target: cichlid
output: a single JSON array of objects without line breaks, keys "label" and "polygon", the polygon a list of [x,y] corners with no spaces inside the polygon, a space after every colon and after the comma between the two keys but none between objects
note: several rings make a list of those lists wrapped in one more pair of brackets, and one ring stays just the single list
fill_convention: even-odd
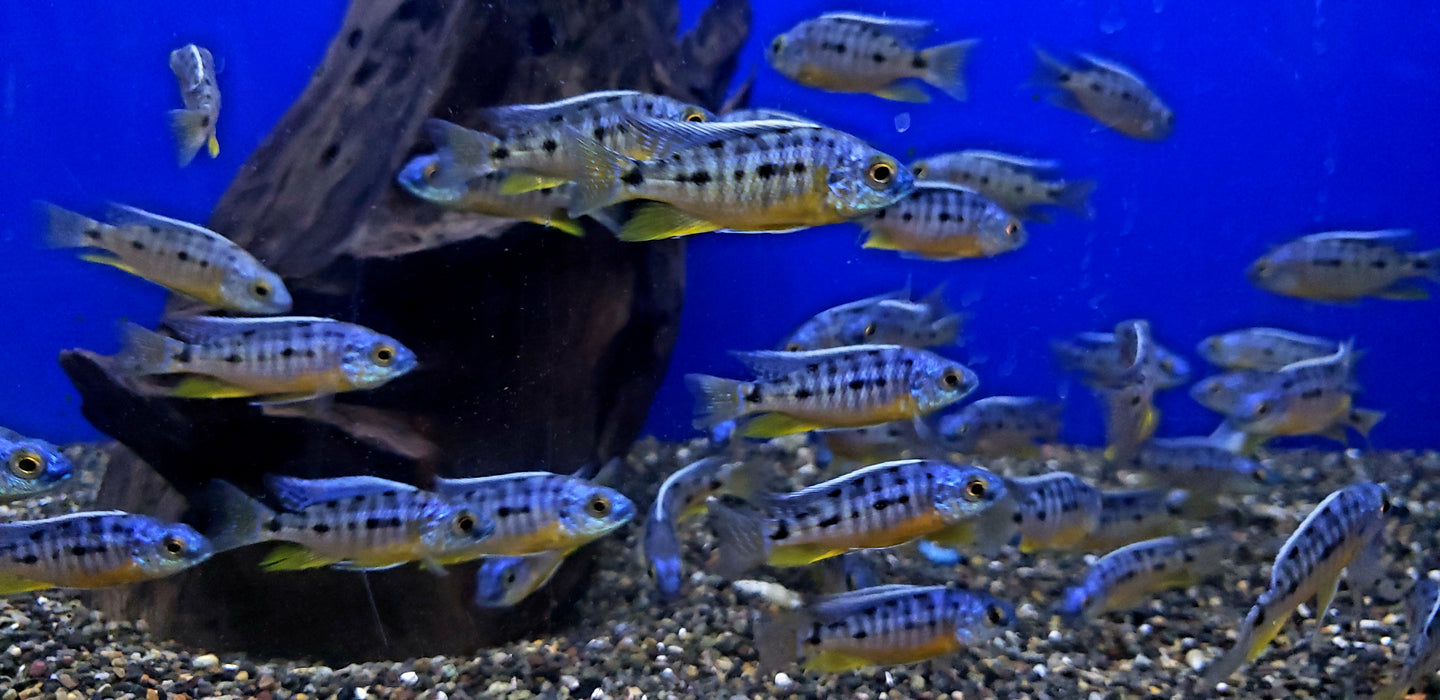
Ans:
[{"label": "cichlid", "polygon": [[793,113],[775,109],[765,108],[746,108],[732,111],[718,117],[713,121],[726,122],[739,122],[769,120],[777,120],[820,125],[819,122]]},{"label": "cichlid", "polygon": [[1274,486],[1277,482],[1274,475],[1251,458],[1229,451],[1209,437],[1186,437],[1167,439],[1153,439],[1143,444],[1133,458],[1120,465],[1122,469],[1131,472],[1147,484],[1170,489],[1183,489],[1197,495],[1217,495],[1224,492],[1257,493],[1267,486]]},{"label": "cichlid", "polygon": [[944,542],[962,526],[1005,497],[1007,491],[1003,479],[982,468],[930,460],[905,460],[874,465],[793,493],[758,496],[753,504],[737,499],[711,499],[710,515],[718,536],[719,564],[717,573],[731,579],[761,564],[782,567],[801,566],[856,550],[891,547],[921,538]]},{"label": "cichlid", "polygon": [[115,359],[120,372],[162,382],[161,392],[179,398],[248,398],[257,403],[290,402],[355,390],[373,389],[411,371],[418,364],[413,352],[392,338],[357,325],[313,317],[281,317],[262,319],[194,317],[169,319],[164,322],[178,338],[171,338],[132,324],[126,325],[124,347]]},{"label": "cichlid", "polygon": [[211,543],[187,525],[165,523],[146,516],[114,511],[78,513],[57,517],[0,524],[0,594],[4,595],[50,588],[101,588],[166,577],[205,561],[213,552]]},{"label": "cichlid", "polygon": [[1006,629],[1015,618],[1014,607],[987,594],[938,586],[885,585],[819,598],[792,610],[783,610],[761,624],[756,633],[761,667],[767,671],[785,667],[803,657],[805,671],[840,672],[869,666],[908,664],[956,652],[962,648],[980,646]]},{"label": "cichlid", "polygon": [[1181,518],[1186,517],[1191,507],[1191,495],[1183,490],[1144,489],[1140,490],[1106,491],[1101,493],[1099,517],[1095,526],[1077,546],[1084,551],[1108,551],[1140,541],[1176,534],[1182,527]]},{"label": "cichlid", "polygon": [[260,563],[267,572],[327,567],[348,570],[384,570],[415,561],[438,573],[442,564],[464,560],[459,554],[470,551],[497,530],[494,522],[463,506],[448,503],[439,496],[404,483],[369,476],[311,479],[268,475],[264,482],[285,510],[276,511],[251,498],[236,487],[220,480],[212,487],[221,522],[212,537],[219,552],[263,542],[280,542]]},{"label": "cichlid", "polygon": [[1023,224],[998,204],[973,190],[952,184],[927,182],[918,184],[901,200],[857,221],[868,233],[862,248],[899,251],[902,257],[943,261],[972,258],[991,257],[1018,249],[1026,243],[1028,236]]},{"label": "cichlid", "polygon": [[1110,61],[1083,54],[1077,56],[1078,66],[1067,65],[1035,47],[1037,62],[1035,82],[1043,87],[1052,88],[1052,100],[1056,105],[1085,114],[1115,131],[1141,140],[1161,140],[1169,136],[1174,126],[1174,113],[1141,79],[1128,69]]},{"label": "cichlid", "polygon": [[216,77],[215,63],[210,51],[190,43],[171,52],[169,56],[169,64],[177,79],[185,108],[169,111],[171,130],[176,142],[179,166],[183,167],[189,164],[203,146],[207,146],[210,157],[219,157],[219,145],[216,136],[216,125],[221,103]]},{"label": "cichlid", "polygon": [[1382,548],[1379,542],[1391,504],[1383,486],[1363,481],[1330,493],[1308,516],[1282,546],[1273,566],[1269,585],[1246,616],[1234,646],[1206,670],[1202,682],[1211,687],[1233,675],[1243,664],[1253,661],[1278,633],[1299,605],[1316,598],[1316,624],[1310,638],[1312,648],[1338,588],[1340,576],[1343,571],[1358,607],[1360,596],[1377,582],[1383,573]]},{"label": "cichlid", "polygon": [[585,544],[609,533],[632,519],[636,511],[634,504],[619,492],[578,477],[545,472],[522,472],[488,477],[462,478],[436,478],[434,488],[436,494],[449,501],[458,504],[495,523],[493,536],[462,552],[456,561],[483,555],[523,556],[556,550],[567,555]]},{"label": "cichlid", "polygon": [[[1019,550],[1025,554],[1045,550],[1073,549],[1099,526],[1102,513],[1102,493],[1076,475],[1066,472],[1051,472],[1044,475],[1007,479],[1007,488],[1012,494],[1016,505],[1012,515],[1014,526],[1020,533]],[[993,526],[998,530],[1001,524]]]},{"label": "cichlid", "polygon": [[1068,624],[1075,625],[1108,612],[1130,609],[1141,605],[1156,593],[1169,589],[1190,587],[1221,571],[1227,542],[1219,537],[1197,538],[1166,537],[1134,543],[1108,553],[1091,565],[1081,582],[1065,591],[1058,613]]},{"label": "cichlid", "polygon": [[1090,180],[1068,181],[1054,177],[1060,165],[1054,161],[1037,160],[990,151],[967,150],[932,156],[911,164],[910,169],[918,182],[929,181],[945,182],[973,189],[998,204],[1011,214],[1022,219],[1048,221],[1049,217],[1036,206],[1054,206],[1068,210],[1083,218],[1091,217],[1089,198],[1096,184]]},{"label": "cichlid", "polygon": [[499,170],[509,171],[499,189],[500,194],[515,194],[559,185],[577,178],[585,168],[585,156],[573,136],[584,134],[605,148],[630,157],[645,158],[652,155],[637,138],[628,121],[637,118],[694,122],[704,122],[715,118],[707,110],[668,97],[624,90],[591,93],[543,104],[499,106],[481,110],[480,117],[489,133],[473,130],[438,119],[426,120],[425,130],[436,147],[445,179],[437,184],[448,187],[462,184],[471,177]]},{"label": "cichlid", "polygon": [[527,598],[550,580],[568,555],[559,549],[524,556],[494,556],[485,558],[477,570],[474,601],[479,608],[497,608],[514,606]]},{"label": "cichlid", "polygon": [[1282,295],[1326,302],[1346,302],[1368,297],[1397,300],[1422,300],[1430,298],[1429,290],[1414,280],[1421,279],[1440,283],[1440,249],[1417,253],[1406,252],[1400,247],[1412,234],[1405,230],[1341,231],[1312,234],[1284,244],[1256,260],[1247,270],[1247,278],[1258,287]]},{"label": "cichlid", "polygon": [[873,345],[798,352],[764,351],[732,353],[758,377],[756,381],[746,382],[698,374],[686,375],[686,382],[695,398],[696,428],[706,429],[730,419],[754,415],[739,431],[745,437],[765,438],[820,429],[861,427],[902,420],[912,420],[962,399],[978,386],[978,377],[967,367],[924,350],[891,345]]},{"label": "cichlid", "polygon": [[206,228],[121,205],[111,205],[107,217],[111,223],[103,223],[48,203],[39,203],[47,218],[47,243],[52,247],[85,249],[80,258],[89,261],[112,266],[224,310],[250,314],[278,314],[290,310],[293,301],[282,280],[242,248],[219,234]]},{"label": "cichlid", "polygon": [[780,347],[787,351],[817,350],[856,345],[873,344],[901,345],[919,348],[954,344],[960,332],[961,318],[946,307],[940,287],[919,301],[910,301],[908,289],[882,294],[839,305],[820,312],[802,324],[784,340]]},{"label": "cichlid", "polygon": [[1426,681],[1440,671],[1440,618],[1440,585],[1433,580],[1422,577],[1415,585],[1407,599],[1407,626],[1409,646],[1402,669],[1389,683],[1376,692],[1373,700],[1400,700],[1412,688],[1419,686],[1423,689]]},{"label": "cichlid", "polygon": [[1037,397],[996,396],[980,399],[940,419],[938,432],[947,447],[961,453],[992,457],[1011,455],[1024,457],[1038,454],[1037,444],[1058,442],[1063,406]]},{"label": "cichlid", "polygon": [[463,178],[448,177],[441,169],[444,165],[438,155],[415,156],[402,170],[397,178],[402,187],[415,196],[446,208],[498,217],[530,222],[554,228],[574,236],[583,236],[583,229],[567,213],[573,191],[573,184],[567,183],[517,194],[505,194],[500,191],[510,172],[502,170]]},{"label": "cichlid", "polygon": [[[1083,382],[1093,387],[1113,387],[1123,385],[1128,367],[1121,359],[1119,346],[1113,333],[1084,332],[1065,340],[1051,341],[1052,353],[1063,370],[1081,373]],[[1187,382],[1190,374],[1189,364],[1182,357],[1155,341],[1152,333],[1150,338],[1157,369],[1156,388],[1165,389],[1177,387]]]},{"label": "cichlid", "polygon": [[1340,343],[1333,340],[1273,328],[1253,327],[1207,337],[1197,347],[1198,353],[1211,363],[1229,370],[1244,370],[1248,369],[1274,371],[1296,362],[1332,355],[1339,350]]},{"label": "cichlid", "polygon": [[766,59],[777,71],[800,84],[833,92],[872,94],[886,99],[909,102],[929,102],[929,95],[909,81],[913,79],[928,83],[958,100],[967,98],[963,72],[968,52],[979,40],[966,40],[921,50],[916,46],[933,29],[929,21],[888,18],[850,13],[827,13],[819,17],[803,21],[785,33],[774,38],[766,51]]},{"label": "cichlid", "polygon": [[623,241],[648,241],[719,230],[742,232],[782,232],[850,220],[894,203],[913,187],[912,175],[896,160],[847,133],[808,123],[769,121],[703,124],[637,119],[628,126],[652,154],[651,159],[637,159],[615,152],[583,134],[572,134],[586,156],[586,167],[577,181],[577,195],[569,213],[576,217],[619,202],[637,199],[652,200],[638,208],[618,233]]},{"label": "cichlid", "polygon": [[678,523],[706,512],[708,497],[723,493],[745,496],[751,492],[750,476],[742,463],[730,462],[712,455],[692,463],[671,474],[662,484],[645,520],[644,554],[657,587],[659,598],[664,602],[672,602],[679,596],[682,580],[681,545],[677,531]]},{"label": "cichlid", "polygon": [[1131,459],[1141,445],[1153,435],[1158,425],[1160,414],[1154,403],[1154,396],[1165,372],[1161,365],[1163,361],[1151,334],[1148,322],[1143,320],[1122,321],[1114,331],[1119,371],[1114,377],[1112,385],[1095,387],[1097,395],[1105,407],[1106,447],[1104,455],[1107,460],[1123,462]]},{"label": "cichlid", "polygon": [[847,461],[854,464],[867,465],[883,461],[900,459],[922,454],[927,442],[926,438],[921,435],[914,421],[897,421],[869,427],[817,431],[811,435],[819,438],[832,457]]},{"label": "cichlid", "polygon": [[1358,355],[1347,341],[1335,354],[1291,364],[1272,374],[1261,387],[1243,397],[1227,415],[1228,422],[1237,429],[1247,433],[1271,436],[1319,433],[1331,428],[1351,411],[1354,391],[1353,363]]},{"label": "cichlid", "polygon": [[0,428],[0,460],[5,468],[0,474],[0,503],[29,498],[54,489],[73,475],[74,466],[70,459],[62,453],[58,447],[44,440],[26,437],[4,428]]}]

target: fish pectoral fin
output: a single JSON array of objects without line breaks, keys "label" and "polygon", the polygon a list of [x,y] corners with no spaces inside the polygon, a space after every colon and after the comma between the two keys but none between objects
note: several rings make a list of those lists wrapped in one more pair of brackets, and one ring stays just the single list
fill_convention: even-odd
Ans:
[{"label": "fish pectoral fin", "polygon": [[1428,300],[1431,295],[1425,287],[1417,283],[1409,281],[1404,281],[1393,284],[1372,294],[1376,298],[1389,300],[1412,301]]},{"label": "fish pectoral fin", "polygon": [[566,178],[524,171],[516,171],[507,175],[501,183],[500,193],[508,195],[520,194],[554,187],[571,182]]},{"label": "fish pectoral fin", "polygon": [[759,415],[748,421],[741,430],[741,435],[745,437],[766,439],[815,430],[823,429],[824,426],[785,414],[772,412]]},{"label": "fish pectoral fin", "polygon": [[[325,556],[301,545],[292,543],[282,543],[273,548],[260,563],[261,568],[267,571],[284,571],[310,569],[340,564],[339,560]],[[346,567],[354,564],[346,562]]]},{"label": "fish pectoral fin", "polygon": [[207,143],[208,153],[211,158],[217,158],[220,152],[220,147],[217,139],[213,133],[209,137]]},{"label": "fish pectoral fin", "polygon": [[1340,572],[1336,571],[1333,575],[1319,581],[1317,587],[1317,605],[1315,609],[1315,616],[1314,627],[1308,637],[1310,647],[1314,649],[1324,624],[1325,618],[1338,591]]},{"label": "fish pectoral fin", "polygon": [[54,584],[40,580],[9,573],[0,573],[0,595],[7,595],[55,587]]},{"label": "fish pectoral fin", "polygon": [[658,240],[719,230],[721,226],[680,210],[668,204],[657,202],[643,204],[622,227],[618,237],[622,240],[632,242]]},{"label": "fish pectoral fin", "polygon": [[563,210],[556,210],[547,218],[538,218],[532,221],[535,223],[553,228],[575,237],[582,237],[586,234],[579,223],[572,218]]},{"label": "fish pectoral fin", "polygon": [[255,396],[254,392],[244,388],[207,375],[188,375],[182,379],[172,388],[165,393],[177,398],[206,399],[241,398]]},{"label": "fish pectoral fin", "polygon": [[108,251],[97,249],[93,249],[79,254],[77,257],[82,260],[89,262],[111,266],[131,274],[139,275],[134,267],[123,261],[120,257],[113,253]]},{"label": "fish pectoral fin", "polygon": [[963,522],[948,526],[938,531],[925,536],[925,541],[954,548],[974,544],[977,540],[977,528],[973,522]]},{"label": "fish pectoral fin", "polygon": [[930,95],[917,85],[907,80],[901,80],[874,90],[871,94],[881,98],[896,101],[914,103],[927,103],[931,101]]}]

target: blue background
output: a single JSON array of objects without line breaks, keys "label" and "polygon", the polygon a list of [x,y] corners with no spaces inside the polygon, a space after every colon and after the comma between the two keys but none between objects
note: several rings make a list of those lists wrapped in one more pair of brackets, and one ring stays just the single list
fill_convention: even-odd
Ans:
[{"label": "blue background", "polygon": [[[961,104],[934,90],[930,105],[894,103],[863,95],[833,95],[791,84],[763,63],[768,40],[804,18],[835,9],[882,13],[895,6],[883,3],[759,3],[738,77],[757,76],[753,104],[791,110],[862,136],[903,161],[946,150],[985,148],[1063,161],[1067,176],[1098,180],[1091,221],[1059,214],[1054,224],[1032,226],[1029,246],[994,260],[935,263],[859,249],[860,229],[846,224],[781,236],[705,235],[690,238],[689,289],[678,348],[647,428],[666,438],[689,437],[690,400],[679,378],[688,371],[744,377],[727,350],[770,347],[809,315],[831,305],[910,284],[921,295],[943,281],[951,304],[970,314],[963,347],[945,352],[972,364],[983,380],[980,394],[1068,395],[1066,439],[1097,444],[1102,428],[1094,399],[1052,367],[1047,340],[1133,317],[1150,317],[1161,341],[1189,357],[1199,377],[1208,371],[1192,349],[1206,335],[1248,325],[1271,325],[1340,338],[1353,336],[1368,353],[1360,364],[1361,405],[1390,412],[1373,435],[1377,447],[1435,447],[1440,414],[1440,301],[1323,306],[1261,292],[1244,281],[1243,268],[1272,244],[1326,229],[1413,227],[1419,248],[1440,247],[1437,145],[1440,120],[1440,7],[1414,3],[1099,2],[954,4],[935,14],[931,44],[980,37],[967,71],[971,99]],[[110,199],[202,222],[232,176],[307,82],[343,14],[344,3],[142,3],[0,4],[0,277],[8,296],[0,312],[0,425],[59,441],[95,437],[54,357],[64,347],[114,351],[117,320],[154,321],[164,303],[161,290],[113,270],[42,248],[32,200],[45,199],[92,214]],[[1047,103],[1029,83],[1032,43],[1058,55],[1084,50],[1132,66],[1178,113],[1174,135],[1160,144],[1131,140]],[[165,56],[191,41],[211,48],[221,65],[220,158],[177,169],[164,114],[180,102]],[[1162,435],[1207,433],[1217,421],[1180,389],[1161,396]],[[693,23],[704,3],[684,0],[685,23]],[[908,113],[910,128],[898,133],[895,117]]]}]

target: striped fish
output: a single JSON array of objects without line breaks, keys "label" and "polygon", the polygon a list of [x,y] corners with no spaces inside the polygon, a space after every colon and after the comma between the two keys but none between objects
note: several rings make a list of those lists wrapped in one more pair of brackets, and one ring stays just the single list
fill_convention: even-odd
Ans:
[{"label": "striped fish", "polygon": [[1431,295],[1421,281],[1440,282],[1440,248],[1414,254],[1403,249],[1412,232],[1405,230],[1383,230],[1379,231],[1340,231],[1312,234],[1283,244],[1255,261],[1247,270],[1247,278],[1258,287],[1282,295],[1326,302],[1350,302],[1366,297],[1396,300],[1425,300]]},{"label": "striped fish", "polygon": [[1034,82],[1052,89],[1051,100],[1058,106],[1085,114],[1117,132],[1142,140],[1163,140],[1173,131],[1175,114],[1133,71],[1111,61],[1084,54],[1077,55],[1075,65],[1066,64],[1036,47],[1037,66]]},{"label": "striped fish", "polygon": [[258,403],[295,401],[349,391],[375,388],[412,370],[417,364],[414,353],[394,339],[358,325],[311,317],[284,317],[257,319],[197,317],[165,321],[178,338],[171,338],[129,323],[126,327],[125,346],[114,362],[123,374],[144,378],[165,394],[183,398],[249,398]]},{"label": "striped fish", "polygon": [[1186,437],[1167,439],[1153,439],[1143,444],[1133,458],[1120,465],[1123,471],[1128,471],[1148,485],[1173,489],[1184,489],[1198,496],[1212,496],[1227,492],[1236,493],[1257,493],[1278,483],[1277,476],[1252,459],[1225,449],[1209,437]]},{"label": "striped fish", "polygon": [[1373,700],[1400,700],[1412,687],[1424,689],[1426,684],[1440,669],[1440,585],[1428,578],[1421,578],[1415,585],[1407,600],[1407,627],[1409,639],[1409,648],[1402,668],[1389,683],[1376,692]]},{"label": "striped fish", "polygon": [[1373,586],[1383,573],[1379,542],[1391,504],[1382,485],[1361,481],[1333,492],[1316,507],[1282,546],[1273,566],[1270,583],[1246,616],[1234,646],[1207,669],[1203,677],[1205,686],[1212,686],[1229,678],[1244,664],[1254,660],[1278,633],[1299,605],[1315,597],[1317,621],[1310,638],[1312,647],[1337,590],[1340,577],[1343,571],[1358,602],[1363,591]]},{"label": "striped fish", "polygon": [[1035,208],[1042,205],[1066,208],[1084,219],[1091,215],[1088,199],[1096,184],[1092,180],[1068,181],[1053,178],[1060,165],[1053,161],[1037,160],[989,151],[967,150],[962,152],[940,154],[912,163],[910,167],[917,180],[945,182],[969,188],[994,201],[1015,217],[1046,222],[1050,217]]},{"label": "striped fish", "polygon": [[768,671],[785,667],[804,657],[804,671],[839,672],[870,666],[914,663],[983,644],[1009,626],[1015,618],[1014,607],[987,594],[938,586],[885,585],[820,598],[792,611],[783,611],[762,623],[756,635],[761,667]]},{"label": "striped fish", "polygon": [[209,50],[192,44],[188,44],[171,52],[169,56],[169,65],[178,81],[184,109],[173,110],[169,112],[171,130],[176,142],[178,162],[181,167],[188,165],[203,146],[208,146],[209,157],[216,158],[220,151],[215,129],[221,102],[214,59]]},{"label": "striped fish", "polygon": [[1358,355],[1348,341],[1333,355],[1292,363],[1273,373],[1259,390],[1244,396],[1237,407],[1227,414],[1227,420],[1235,429],[1248,433],[1268,436],[1313,434],[1325,432],[1343,420],[1353,407],[1353,395],[1356,389],[1353,379],[1353,364]]},{"label": "striped fish", "polygon": [[645,557],[655,580],[660,600],[669,603],[678,597],[682,582],[681,548],[677,528],[681,522],[706,512],[708,497],[723,493],[744,496],[750,493],[753,485],[743,463],[729,462],[720,457],[712,456],[696,461],[671,474],[662,484],[646,518],[643,544]]},{"label": "striped fish", "polygon": [[818,439],[832,461],[837,458],[851,465],[866,465],[925,454],[934,454],[926,451],[927,441],[920,433],[913,421],[898,421],[879,425],[859,428],[833,429],[814,432],[811,436]]},{"label": "striped fish", "polygon": [[1101,492],[1100,517],[1094,528],[1078,546],[1085,551],[1108,551],[1136,542],[1174,534],[1182,527],[1181,519],[1192,514],[1190,509],[1199,507],[1191,503],[1191,494],[1185,490],[1142,489]]},{"label": "striped fish", "polygon": [[950,312],[943,299],[942,288],[938,287],[920,301],[910,301],[908,289],[875,296],[826,309],[805,322],[787,337],[780,348],[792,352],[868,344],[887,344],[921,348],[954,344],[960,331],[961,316]]},{"label": "striped fish", "polygon": [[549,582],[568,555],[560,549],[523,556],[494,556],[484,558],[476,573],[476,588],[474,600],[479,608],[499,608],[515,606]]},{"label": "striped fish", "polygon": [[1134,543],[1113,551],[1095,561],[1079,584],[1066,590],[1058,613],[1071,626],[1108,612],[1131,609],[1141,605],[1156,593],[1169,589],[1193,586],[1222,569],[1227,541],[1218,537],[1192,538],[1167,537]]},{"label": "striped fish", "polygon": [[546,472],[522,472],[488,477],[460,478],[437,478],[433,488],[436,494],[453,503],[459,504],[495,524],[494,535],[459,553],[459,560],[491,555],[522,556],[557,550],[565,555],[632,520],[636,511],[632,502],[617,491],[576,477]]},{"label": "striped fish", "polygon": [[573,189],[569,183],[516,194],[505,194],[500,191],[510,171],[496,171],[484,174],[456,178],[447,176],[441,169],[444,163],[437,155],[416,156],[403,168],[397,178],[400,185],[413,195],[446,208],[533,223],[551,227],[574,236],[583,236],[583,230],[567,213]]},{"label": "striped fish", "polygon": [[0,593],[5,595],[49,588],[101,588],[166,577],[205,561],[213,552],[210,542],[187,525],[161,522],[149,517],[116,511],[79,513],[43,519],[0,524]]},{"label": "striped fish", "polygon": [[857,221],[869,233],[863,244],[864,248],[899,251],[902,257],[944,261],[971,258],[987,258],[1018,249],[1028,241],[1028,235],[1023,223],[995,202],[971,189],[944,183],[924,182],[918,184],[900,200]]},{"label": "striped fish", "polygon": [[0,463],[5,467],[0,473],[0,503],[29,498],[54,489],[73,475],[74,466],[70,459],[56,446],[44,440],[26,437],[4,428],[0,428]]},{"label": "striped fish", "polygon": [[1016,503],[1012,521],[1022,537],[1019,546],[1020,552],[1029,553],[1044,550],[1070,549],[1076,546],[1099,526],[1103,508],[1101,492],[1076,475],[1066,472],[1052,472],[1044,475],[1009,479],[1006,484]]},{"label": "striped fish", "polygon": [[1037,444],[1058,443],[1063,405],[1035,397],[995,396],[979,399],[940,419],[938,433],[948,448],[962,453],[993,457],[1010,455],[1023,457],[1039,455]]},{"label": "striped fish", "polygon": [[1253,369],[1257,370],[1274,371],[1296,362],[1332,355],[1340,349],[1340,343],[1330,339],[1310,336],[1275,328],[1253,327],[1207,337],[1197,346],[1197,350],[1208,362],[1229,370]]},{"label": "striped fish", "polygon": [[933,28],[929,21],[835,12],[801,22],[772,40],[766,52],[766,60],[781,74],[803,85],[834,92],[872,94],[885,99],[909,102],[928,102],[931,98],[913,82],[922,81],[940,89],[955,99],[965,100],[966,90],[963,72],[968,52],[979,40],[964,40],[921,50],[917,45]]},{"label": "striped fish", "polygon": [[753,504],[732,498],[711,499],[710,516],[718,536],[719,564],[717,572],[731,580],[761,564],[783,567],[801,566],[859,549],[888,548],[921,538],[944,542],[962,526],[1007,495],[1003,479],[980,467],[925,460],[903,460],[870,466],[796,492],[758,497]]}]

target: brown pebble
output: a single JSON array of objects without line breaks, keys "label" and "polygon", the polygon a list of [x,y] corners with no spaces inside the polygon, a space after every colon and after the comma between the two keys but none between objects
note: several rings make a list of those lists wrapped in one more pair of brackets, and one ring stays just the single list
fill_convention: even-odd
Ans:
[{"label": "brown pebble", "polygon": [[48,666],[44,660],[37,659],[31,662],[26,673],[27,678],[34,679],[42,678],[48,674]]}]

